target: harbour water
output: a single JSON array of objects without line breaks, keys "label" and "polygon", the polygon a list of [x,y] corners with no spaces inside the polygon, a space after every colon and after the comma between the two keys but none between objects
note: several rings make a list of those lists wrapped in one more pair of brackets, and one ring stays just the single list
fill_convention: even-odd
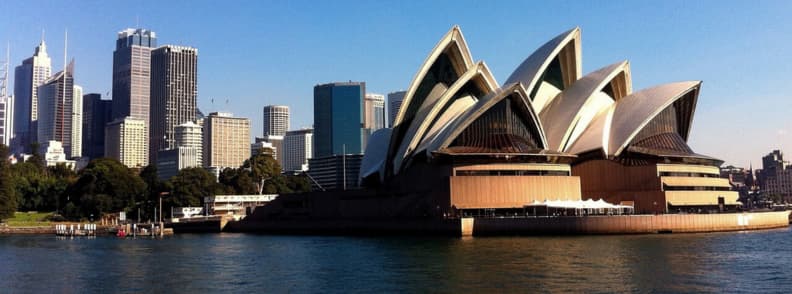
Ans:
[{"label": "harbour water", "polygon": [[261,293],[348,292],[384,293],[399,292],[472,293],[513,292],[789,292],[792,287],[792,231],[787,228],[764,231],[700,234],[471,238],[293,236],[239,234],[182,234],[161,239],[141,238],[125,240],[109,237],[63,239],[47,235],[25,236],[0,236],[0,288],[5,293],[55,293],[160,292],[187,293],[256,291]]}]

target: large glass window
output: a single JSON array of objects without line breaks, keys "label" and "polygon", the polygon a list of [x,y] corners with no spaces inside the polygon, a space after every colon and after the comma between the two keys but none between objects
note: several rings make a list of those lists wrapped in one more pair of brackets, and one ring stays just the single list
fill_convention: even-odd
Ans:
[{"label": "large glass window", "polygon": [[526,114],[520,114],[517,107],[512,99],[507,98],[499,102],[478,118],[461,133],[451,145],[450,149],[460,152],[469,153],[530,153],[538,149],[540,139],[534,125],[525,119]]}]

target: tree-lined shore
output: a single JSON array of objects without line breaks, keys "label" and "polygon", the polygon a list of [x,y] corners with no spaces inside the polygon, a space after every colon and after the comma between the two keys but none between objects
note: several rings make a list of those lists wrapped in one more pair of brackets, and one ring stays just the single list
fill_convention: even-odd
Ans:
[{"label": "tree-lined shore", "polygon": [[[154,207],[158,205],[160,195],[166,192],[168,196],[162,199],[164,211],[169,211],[170,207],[202,206],[204,197],[216,195],[257,194],[261,191],[266,194],[282,194],[309,191],[312,186],[305,175],[281,175],[279,163],[265,149],[245,161],[241,167],[224,169],[220,174],[219,180],[211,173],[202,168],[195,167],[180,170],[176,176],[164,181],[158,179],[155,164],[139,169],[128,168],[117,160],[109,158],[94,159],[83,169],[77,173],[64,165],[47,166],[40,154],[34,152],[27,161],[11,165],[7,160],[0,160],[0,220],[13,217],[16,211],[49,211],[56,212],[49,218],[55,221],[66,220],[95,220],[107,213],[126,211],[129,218],[136,219],[139,211],[141,221],[153,219]],[[8,147],[0,144],[0,158],[8,159],[9,155]]]}]

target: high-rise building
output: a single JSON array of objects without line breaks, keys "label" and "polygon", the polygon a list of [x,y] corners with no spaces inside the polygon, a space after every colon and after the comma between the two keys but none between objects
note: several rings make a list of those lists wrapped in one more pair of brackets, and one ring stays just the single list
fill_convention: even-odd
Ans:
[{"label": "high-rise building", "polygon": [[271,105],[263,107],[263,136],[284,136],[289,129],[289,106]]},{"label": "high-rise building", "polygon": [[388,103],[389,127],[393,127],[394,122],[397,115],[401,107],[406,91],[399,91],[393,92],[388,94]]},{"label": "high-rise building", "polygon": [[214,168],[217,170],[228,167],[235,168],[240,167],[250,156],[250,120],[246,118],[233,117],[231,113],[214,112],[209,114],[204,120],[203,147],[203,166],[209,168]]},{"label": "high-rise building", "polygon": [[306,171],[308,168],[308,160],[312,158],[313,142],[313,129],[304,129],[300,130],[287,131],[284,138],[284,150],[280,151],[283,158],[283,170],[288,172],[297,171]]},{"label": "high-rise building", "polygon": [[337,154],[362,154],[365,147],[363,140],[364,133],[363,101],[365,93],[365,82],[339,82],[314,86],[314,158],[330,156]]},{"label": "high-rise building", "polygon": [[365,94],[363,111],[364,115],[364,122],[363,126],[364,130],[363,141],[363,145],[366,146],[372,134],[376,131],[385,127],[385,97],[380,94],[372,94],[368,93]]},{"label": "high-rise building", "polygon": [[72,121],[71,125],[72,127],[71,146],[72,152],[71,157],[82,157],[82,146],[83,126],[82,122],[83,118],[83,91],[82,87],[78,85],[73,85],[72,115],[71,117]]},{"label": "high-rise building", "polygon": [[151,51],[151,104],[150,127],[151,145],[150,160],[155,162],[158,150],[172,149],[176,147],[174,133],[175,127],[183,123],[195,120],[197,111],[197,62],[198,52],[196,48],[170,45],[165,45]]},{"label": "high-rise building", "polygon": [[52,77],[41,85],[38,90],[38,107],[37,140],[41,142],[53,141],[57,141],[61,142],[65,153],[68,158],[79,156],[81,150],[73,148],[73,138],[74,128],[73,124],[74,108],[74,62],[73,59],[63,71],[57,73]]},{"label": "high-rise building", "polygon": [[37,131],[36,127],[38,118],[38,87],[51,77],[51,60],[47,53],[46,46],[43,38],[40,43],[36,48],[33,56],[24,60],[21,65],[17,66],[15,70],[14,95],[15,99],[14,108],[14,133],[12,145],[15,153],[30,152],[30,144],[36,140]]},{"label": "high-rise building", "polygon": [[93,159],[96,158],[104,157],[105,127],[110,121],[112,101],[101,99],[101,95],[96,93],[83,95],[83,103],[82,138],[83,156]]},{"label": "high-rise building", "polygon": [[0,143],[7,146],[10,146],[13,133],[13,114],[14,100],[13,96],[4,95],[0,92]]},{"label": "high-rise building", "polygon": [[11,139],[13,136],[13,125],[14,103],[13,97],[9,95],[8,89],[9,75],[10,54],[7,50],[6,58],[2,65],[0,75],[0,143],[7,146],[11,146]]},{"label": "high-rise building", "polygon": [[[146,129],[146,133],[141,142],[147,154],[149,149],[148,131],[150,115],[151,73],[151,48],[156,47],[156,36],[153,31],[142,29],[127,29],[118,33],[115,50],[113,54],[112,103],[112,120],[124,119],[128,117],[143,121],[143,125]],[[143,165],[148,165],[148,159],[146,154]]]},{"label": "high-rise building", "polygon": [[141,168],[147,165],[147,155],[145,145],[147,144],[145,140],[147,136],[145,121],[138,119],[127,117],[127,118],[115,120],[107,124],[105,134],[105,156],[109,158],[114,158],[130,168]]},{"label": "high-rise building", "polygon": [[174,131],[176,147],[195,148],[198,166],[202,166],[203,158],[203,142],[202,127],[195,123],[189,121],[175,127]]},{"label": "high-rise building", "polygon": [[382,128],[386,127],[385,118],[385,96],[380,94],[366,93],[364,101],[364,128],[369,129],[371,133]]}]

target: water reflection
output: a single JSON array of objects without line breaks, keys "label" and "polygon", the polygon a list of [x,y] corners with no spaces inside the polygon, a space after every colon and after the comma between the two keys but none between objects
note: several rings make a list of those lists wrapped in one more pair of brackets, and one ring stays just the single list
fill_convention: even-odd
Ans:
[{"label": "water reflection", "polygon": [[744,233],[614,236],[480,238],[408,238],[404,237],[376,238],[281,236],[230,234],[202,235],[180,235],[162,240],[145,238],[127,240],[105,237],[93,239],[58,239],[48,236],[0,236],[0,288],[13,291],[78,293],[87,292],[205,292],[254,290],[260,292],[613,292],[773,292],[792,287],[792,243],[789,229]]}]

